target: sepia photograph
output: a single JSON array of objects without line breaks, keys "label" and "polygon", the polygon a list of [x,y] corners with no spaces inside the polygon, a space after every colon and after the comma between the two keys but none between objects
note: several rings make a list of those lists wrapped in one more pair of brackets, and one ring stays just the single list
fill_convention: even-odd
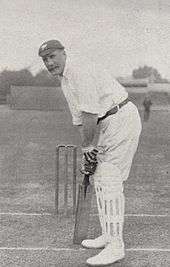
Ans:
[{"label": "sepia photograph", "polygon": [[164,0],[0,0],[0,267],[84,267],[88,266],[123,267],[170,267],[170,88],[170,0]]}]

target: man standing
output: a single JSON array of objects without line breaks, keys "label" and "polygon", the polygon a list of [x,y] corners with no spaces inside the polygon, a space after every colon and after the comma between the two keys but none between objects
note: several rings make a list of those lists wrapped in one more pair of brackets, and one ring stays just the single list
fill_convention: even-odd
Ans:
[{"label": "man standing", "polygon": [[[55,78],[61,80],[62,89],[68,103],[72,116],[73,124],[78,126],[80,130],[82,139],[82,148],[83,156],[81,169],[82,173],[93,175],[97,201],[99,217],[102,231],[102,235],[94,239],[90,239],[82,241],[82,246],[88,248],[104,248],[101,252],[95,256],[88,259],[87,264],[91,266],[104,266],[115,262],[123,258],[125,254],[124,249],[123,234],[124,212],[124,202],[123,183],[128,177],[134,155],[137,149],[141,128],[141,121],[136,106],[128,100],[128,94],[122,86],[115,80],[111,76],[103,67],[93,63],[88,63],[86,58],[73,60],[67,56],[63,45],[58,40],[51,40],[42,44],[39,50],[39,54],[48,70]],[[99,126],[99,136],[97,146],[93,146],[96,133],[97,125]]]},{"label": "man standing", "polygon": [[150,114],[150,110],[152,103],[150,98],[149,95],[146,95],[146,96],[143,102],[144,110],[144,121],[148,121],[149,119]]}]

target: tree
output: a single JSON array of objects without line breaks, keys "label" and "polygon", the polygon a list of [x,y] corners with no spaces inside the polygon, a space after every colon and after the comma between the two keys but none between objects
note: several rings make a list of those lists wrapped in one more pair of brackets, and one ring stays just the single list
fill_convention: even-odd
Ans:
[{"label": "tree", "polygon": [[60,86],[60,83],[55,80],[54,79],[48,72],[48,71],[44,69],[40,71],[39,71],[34,78],[34,85],[39,86],[48,86],[53,87],[51,86],[57,87],[55,86]]},{"label": "tree", "polygon": [[146,65],[142,67],[137,68],[139,69],[134,69],[132,73],[133,78],[136,79],[140,79],[149,78],[152,82],[161,83],[166,83],[169,81],[166,79],[162,78],[160,72],[159,74],[158,70],[152,67]]},{"label": "tree", "polygon": [[0,73],[0,95],[6,96],[6,95],[10,93],[10,89],[11,85],[20,86],[45,86],[49,87],[54,86],[60,86],[60,83],[54,80],[51,75],[50,76],[47,70],[42,70],[39,72],[34,76],[32,74],[28,69],[22,69],[18,71],[5,70]]},{"label": "tree", "polygon": [[0,77],[0,94],[5,96],[10,93],[10,86],[13,85],[20,86],[33,85],[34,83],[34,77],[31,72],[27,69],[23,69],[18,71],[5,70],[1,72]]}]

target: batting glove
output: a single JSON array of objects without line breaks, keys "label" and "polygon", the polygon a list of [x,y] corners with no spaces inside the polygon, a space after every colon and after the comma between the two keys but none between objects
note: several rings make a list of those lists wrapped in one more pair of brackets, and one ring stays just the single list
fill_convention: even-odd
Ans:
[{"label": "batting glove", "polygon": [[86,161],[84,157],[83,158],[81,166],[80,171],[82,174],[91,175],[93,175],[95,173],[97,166],[98,162],[97,161],[91,162]]},{"label": "batting glove", "polygon": [[81,173],[89,175],[93,175],[94,174],[97,167],[98,162],[97,161],[97,156],[98,150],[96,148],[92,147],[88,147],[86,148],[82,148],[83,154],[82,162],[81,167]]},{"label": "batting glove", "polygon": [[87,162],[92,163],[96,162],[97,160],[98,149],[97,149],[93,147],[88,147],[86,148],[82,148],[83,153],[84,157]]}]

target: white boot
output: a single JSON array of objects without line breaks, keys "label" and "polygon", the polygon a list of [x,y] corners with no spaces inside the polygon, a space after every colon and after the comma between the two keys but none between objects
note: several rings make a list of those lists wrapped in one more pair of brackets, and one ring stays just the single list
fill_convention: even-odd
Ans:
[{"label": "white boot", "polygon": [[95,248],[97,249],[104,248],[106,244],[105,236],[103,235],[100,236],[94,239],[90,239],[84,240],[82,241],[81,245],[86,248]]},{"label": "white boot", "polygon": [[124,249],[125,248],[121,246],[119,247],[117,246],[116,248],[115,244],[110,243],[97,255],[88,259],[86,263],[90,266],[107,266],[116,262],[124,258],[125,254]]}]

